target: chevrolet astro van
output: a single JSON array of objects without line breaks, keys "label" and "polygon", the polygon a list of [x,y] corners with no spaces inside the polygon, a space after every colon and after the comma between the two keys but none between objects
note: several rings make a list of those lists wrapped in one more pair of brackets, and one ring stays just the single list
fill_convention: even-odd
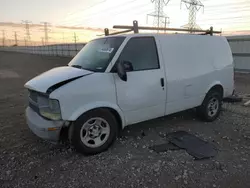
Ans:
[{"label": "chevrolet astro van", "polygon": [[199,116],[206,121],[213,121],[219,116],[223,98],[232,95],[234,88],[234,70],[232,53],[226,38],[221,36],[215,36],[184,34],[124,34],[126,35],[107,36],[93,40],[86,44],[80,52],[65,66],[54,68],[28,81],[25,85],[29,92],[29,105],[26,110],[27,125],[38,136],[49,141],[60,141],[66,134],[77,151],[86,154],[97,154],[107,149],[115,140],[119,132],[126,126],[189,109],[195,108]]}]

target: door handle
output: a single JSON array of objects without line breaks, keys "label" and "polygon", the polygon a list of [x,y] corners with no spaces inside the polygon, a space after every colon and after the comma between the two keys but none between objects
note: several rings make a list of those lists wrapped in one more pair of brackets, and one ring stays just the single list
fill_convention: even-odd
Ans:
[{"label": "door handle", "polygon": [[161,85],[163,88],[165,84],[164,83],[164,78],[161,78]]}]

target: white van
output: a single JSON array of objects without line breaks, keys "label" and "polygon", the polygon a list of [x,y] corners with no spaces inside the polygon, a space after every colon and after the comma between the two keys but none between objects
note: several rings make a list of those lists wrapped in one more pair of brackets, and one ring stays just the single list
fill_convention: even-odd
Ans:
[{"label": "white van", "polygon": [[29,106],[26,110],[27,121],[30,128],[37,136],[52,141],[57,141],[67,134],[77,150],[86,154],[93,154],[101,152],[107,149],[115,139],[120,131],[126,126],[192,108],[196,108],[199,115],[206,121],[212,121],[217,118],[221,110],[222,98],[232,95],[234,88],[234,71],[232,54],[226,38],[219,36],[214,36],[183,34],[129,34],[127,35],[108,36],[90,41],[71,61],[68,66],[55,68],[44,73],[34,78],[24,85],[29,91]]}]

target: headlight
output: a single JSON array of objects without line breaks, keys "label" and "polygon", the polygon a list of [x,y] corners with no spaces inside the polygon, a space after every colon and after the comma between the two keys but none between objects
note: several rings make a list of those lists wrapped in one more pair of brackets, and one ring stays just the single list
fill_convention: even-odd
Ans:
[{"label": "headlight", "polygon": [[48,119],[55,120],[61,120],[61,114],[59,101],[54,99],[50,99],[43,97],[39,97],[38,99],[38,103],[39,107],[40,115]]}]

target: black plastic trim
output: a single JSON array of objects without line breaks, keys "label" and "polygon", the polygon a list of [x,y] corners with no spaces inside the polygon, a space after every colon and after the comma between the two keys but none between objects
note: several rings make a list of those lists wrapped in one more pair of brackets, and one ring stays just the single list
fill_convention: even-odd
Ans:
[{"label": "black plastic trim", "polygon": [[250,57],[250,53],[233,53],[232,52],[233,56],[242,57]]},{"label": "black plastic trim", "polygon": [[94,73],[90,73],[82,76],[80,76],[66,80],[58,83],[48,88],[46,92],[48,94],[52,93],[54,91],[62,86],[71,82],[77,79],[87,76],[91,74],[92,74]]}]

